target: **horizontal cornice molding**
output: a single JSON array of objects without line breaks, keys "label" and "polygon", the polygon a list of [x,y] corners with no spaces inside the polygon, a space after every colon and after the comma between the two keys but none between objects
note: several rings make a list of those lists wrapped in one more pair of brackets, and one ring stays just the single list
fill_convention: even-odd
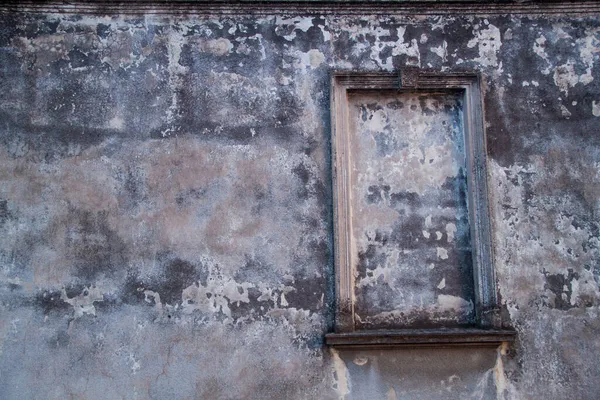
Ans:
[{"label": "horizontal cornice molding", "polygon": [[546,15],[580,15],[591,14],[600,15],[600,2],[596,0],[590,1],[552,1],[548,0],[523,2],[517,1],[490,1],[486,0],[472,1],[450,0],[443,1],[433,0],[331,0],[327,1],[321,0],[290,1],[286,0],[265,0],[261,1],[243,0],[230,1],[222,0],[165,0],[161,1],[143,0],[113,1],[109,0],[91,1],[73,0],[75,1],[4,0],[0,5],[0,13],[71,14],[98,15],[156,15],[163,16],[226,15],[268,15],[291,14],[314,15],[403,15],[411,16],[428,15],[497,15],[508,14],[531,15],[539,14]]}]

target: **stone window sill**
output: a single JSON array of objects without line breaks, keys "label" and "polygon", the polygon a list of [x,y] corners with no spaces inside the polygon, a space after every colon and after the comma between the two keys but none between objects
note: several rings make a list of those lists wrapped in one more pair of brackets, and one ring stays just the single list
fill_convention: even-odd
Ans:
[{"label": "stone window sill", "polygon": [[330,333],[325,336],[326,344],[334,347],[357,348],[379,348],[402,347],[437,347],[460,346],[490,347],[497,346],[505,342],[513,342],[516,336],[516,332],[511,330],[491,330],[472,328],[462,329],[411,329],[338,333]]}]

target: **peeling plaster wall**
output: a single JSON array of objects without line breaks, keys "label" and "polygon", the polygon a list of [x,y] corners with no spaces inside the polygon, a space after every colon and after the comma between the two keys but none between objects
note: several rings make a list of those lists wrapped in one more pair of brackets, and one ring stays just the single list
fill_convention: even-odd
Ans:
[{"label": "peeling plaster wall", "polygon": [[[600,136],[600,20],[595,16],[498,15],[494,16],[321,16],[276,14],[263,16],[97,16],[70,14],[30,14],[2,11],[0,23],[0,398],[176,398],[403,399],[407,398],[594,399],[600,391]],[[504,316],[519,333],[512,348],[369,351],[334,351],[323,347],[323,334],[332,329],[334,316],[329,99],[329,75],[332,70],[390,71],[404,64],[441,71],[477,70],[483,74],[495,267]]]},{"label": "peeling plaster wall", "polygon": [[358,256],[356,284],[355,325],[357,329],[392,329],[400,327],[415,328],[474,324],[474,284],[467,204],[466,157],[463,130],[463,95],[455,91],[432,93],[414,91],[400,94],[396,91],[381,90],[376,92],[357,91],[348,95],[351,150],[353,229],[354,251]]}]

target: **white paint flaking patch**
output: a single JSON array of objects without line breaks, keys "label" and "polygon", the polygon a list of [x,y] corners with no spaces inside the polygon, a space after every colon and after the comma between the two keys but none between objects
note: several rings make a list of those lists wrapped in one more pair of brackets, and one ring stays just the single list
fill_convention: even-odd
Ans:
[{"label": "white paint flaking patch", "polygon": [[430,26],[432,31],[439,30],[444,31],[446,28],[448,23],[452,20],[453,20],[453,17],[438,16],[433,18],[433,21]]},{"label": "white paint flaking patch", "polygon": [[114,116],[109,122],[109,127],[113,129],[121,131],[124,127],[124,119],[119,116]]},{"label": "white paint flaking patch", "polygon": [[453,223],[450,223],[446,224],[445,228],[447,236],[447,242],[449,243],[453,241],[455,236],[455,234],[457,231],[456,225]]},{"label": "white paint flaking patch", "polygon": [[547,75],[550,73],[551,63],[545,49],[547,39],[542,35],[536,39],[533,45],[533,50],[536,55],[541,58],[545,61],[546,67],[542,70],[542,74]]},{"label": "white paint flaking patch", "polygon": [[485,24],[487,25],[487,29],[483,29],[472,33],[476,36],[467,43],[467,48],[471,48],[478,46],[479,56],[473,60],[484,66],[491,67],[495,67],[499,66],[498,59],[498,53],[502,44],[500,30],[495,26],[491,24],[485,19]]},{"label": "white paint flaking patch", "polygon": [[432,215],[428,215],[425,219],[425,227],[427,228],[431,228],[432,226]]},{"label": "white paint flaking patch", "polygon": [[600,117],[600,101],[594,101],[596,100],[592,101],[592,114],[596,117]]},{"label": "white paint flaking patch", "polygon": [[295,64],[295,68],[303,70],[308,68],[313,69],[318,67],[325,62],[325,58],[322,52],[316,49],[312,49],[305,53],[299,51],[296,56],[297,60]]},{"label": "white paint flaking patch", "polygon": [[153,302],[154,300],[155,308],[159,314],[159,316],[163,314],[163,306],[159,293],[149,290],[145,290],[144,293],[145,298],[144,300],[149,303]]},{"label": "white paint flaking patch", "polygon": [[434,53],[439,56],[442,60],[442,62],[446,62],[448,53],[447,48],[447,42],[444,40],[442,44],[439,46],[430,48],[430,51]]},{"label": "white paint flaking patch", "polygon": [[559,66],[555,69],[553,77],[555,85],[559,88],[560,91],[568,95],[569,88],[574,87],[579,81],[579,76],[575,72],[574,68],[574,64],[570,59],[568,62]]},{"label": "white paint flaking patch", "polygon": [[312,331],[320,324],[320,316],[317,314],[305,309],[299,309],[292,307],[283,309],[277,308],[268,311],[266,315],[271,318],[275,318],[276,319],[285,326],[293,327],[293,329],[298,333],[298,339],[302,335]]},{"label": "white paint flaking patch", "polygon": [[571,290],[570,305],[575,306],[577,302],[579,295],[579,282],[577,279],[573,278],[570,283],[571,285]]},{"label": "white paint flaking patch", "polygon": [[598,290],[594,276],[592,272],[585,269],[581,270],[579,278],[573,278],[570,283],[571,287],[570,303],[574,306],[580,306],[586,302],[585,299],[594,298],[598,296]]},{"label": "white paint flaking patch", "polygon": [[[370,52],[370,59],[378,66],[386,70],[393,70],[392,57],[389,57],[382,61],[380,55],[385,48],[394,47],[396,42],[388,40],[382,39],[390,36],[390,31],[379,26],[370,26],[353,26],[348,28],[347,31],[354,43],[351,52],[353,55],[358,56],[366,52]],[[375,38],[374,42],[370,44],[369,40],[372,36]]]},{"label": "white paint flaking patch", "polygon": [[261,293],[261,294],[257,299],[257,301],[262,302],[266,302],[271,301],[275,305],[277,305],[277,294],[274,294],[273,291],[274,289],[266,286],[262,284],[259,284],[258,288]]},{"label": "white paint flaking patch", "polygon": [[258,33],[252,36],[242,37],[237,37],[233,40],[239,43],[235,48],[235,53],[241,54],[248,55],[253,52],[259,52],[261,61],[264,61],[266,58],[266,51],[265,47],[263,43],[263,38],[262,34]]},{"label": "white paint flaking patch", "polygon": [[281,293],[280,299],[280,303],[281,307],[288,307],[289,304],[286,298],[285,297],[285,293]]},{"label": "white paint flaking patch", "polygon": [[299,30],[303,32],[307,32],[313,25],[313,18],[309,17],[305,17],[287,18],[277,17],[275,23],[276,25],[285,27],[288,26],[293,26],[292,32],[287,35],[282,35],[286,40],[291,41],[295,39],[297,35],[295,30]]},{"label": "white paint flaking patch", "polygon": [[437,284],[437,288],[441,290],[445,288],[446,287],[446,283],[445,278],[442,278],[442,279],[438,285]]},{"label": "white paint flaking patch", "polygon": [[321,29],[323,37],[323,41],[325,42],[329,42],[331,39],[331,33],[327,30],[325,26],[321,25],[319,25],[317,26]]},{"label": "white paint flaking patch", "polygon": [[294,20],[294,24],[296,28],[304,32],[307,32],[313,25],[313,18],[309,17],[300,17],[302,18],[297,18]]},{"label": "white paint flaking patch", "polygon": [[425,238],[429,238],[430,237],[430,233],[428,231],[424,230],[423,229],[422,233]]},{"label": "white paint flaking patch", "polygon": [[[590,84],[593,80],[592,70],[594,66],[595,59],[597,59],[597,55],[600,51],[600,43],[595,37],[600,30],[587,30],[585,36],[576,40],[574,44],[578,47],[579,53],[579,59],[576,61],[570,59],[564,64],[557,67],[554,73],[554,81],[561,91],[568,95],[568,89],[579,83],[585,85]],[[585,65],[585,71],[581,74],[576,73],[574,67],[575,63]],[[570,36],[565,33],[566,39],[573,40]],[[562,28],[555,26],[555,30],[558,29],[562,30]]]},{"label": "white paint flaking patch", "polygon": [[182,305],[184,313],[190,314],[196,310],[215,313],[222,313],[227,316],[231,317],[230,303],[249,303],[248,288],[254,287],[254,285],[246,282],[242,283],[238,283],[231,279],[218,276],[209,276],[205,286],[198,282],[184,289],[182,293]]},{"label": "white paint flaking patch", "polygon": [[95,310],[94,302],[99,302],[104,301],[104,297],[102,291],[98,288],[94,286],[84,287],[81,294],[72,298],[68,297],[65,288],[62,289],[61,298],[64,302],[69,304],[73,307],[74,313],[74,318],[77,319],[85,314],[96,315]]},{"label": "white paint flaking patch", "polygon": [[[367,269],[367,276],[363,278],[358,282],[357,286],[359,287],[372,286],[378,282],[380,277],[383,277],[383,283],[390,283],[390,277],[392,272],[391,268],[386,266],[384,267],[379,266],[374,269]],[[391,262],[389,263],[392,265],[395,263]]]},{"label": "white paint flaking patch", "polygon": [[449,295],[440,294],[437,298],[436,308],[441,311],[451,311],[453,310],[461,312],[469,312],[473,309],[473,305],[472,301],[468,301],[460,297]]},{"label": "white paint flaking patch", "polygon": [[406,29],[405,27],[397,27],[398,40],[392,50],[392,55],[395,56],[400,55],[404,55],[408,56],[408,65],[421,66],[420,53],[417,40],[413,39],[409,42],[405,42],[404,37]]},{"label": "white paint flaking patch", "polygon": [[177,133],[178,127],[175,127],[173,123],[176,119],[178,114],[179,98],[179,89],[182,84],[182,76],[188,69],[179,63],[182,49],[184,44],[186,44],[186,40],[183,36],[182,32],[178,32],[176,29],[172,29],[170,33],[170,39],[167,46],[168,54],[169,87],[171,91],[171,101],[169,107],[166,112],[166,124],[168,127],[161,132],[162,137],[167,137]]},{"label": "white paint flaking patch", "polygon": [[594,67],[594,62],[597,57],[596,55],[600,52],[600,42],[596,38],[600,32],[600,30],[587,30],[584,38],[579,38],[576,42],[579,47],[579,54],[581,62],[586,66],[586,71],[579,76],[579,82],[586,85],[593,81],[592,70]]},{"label": "white paint flaking patch", "polygon": [[437,256],[441,259],[448,259],[448,253],[446,249],[439,247],[437,247]]},{"label": "white paint flaking patch", "polygon": [[438,241],[442,239],[443,235],[440,231],[437,231],[435,232],[436,236],[436,240],[438,240]]},{"label": "white paint flaking patch", "polygon": [[317,304],[317,307],[315,308],[319,309],[323,308],[324,304],[324,293],[322,293],[320,298]]},{"label": "white paint flaking patch", "polygon": [[308,53],[309,57],[310,65],[312,68],[316,68],[322,64],[324,62],[325,58],[322,52],[318,50],[314,49],[311,49]]}]

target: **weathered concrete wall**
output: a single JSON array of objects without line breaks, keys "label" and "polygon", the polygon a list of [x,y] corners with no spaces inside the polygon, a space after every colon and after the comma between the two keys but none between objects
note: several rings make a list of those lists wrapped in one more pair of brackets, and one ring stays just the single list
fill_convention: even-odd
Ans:
[{"label": "weathered concrete wall", "polygon": [[[485,16],[372,16],[328,15],[202,16],[27,14],[4,10],[0,15],[0,398],[342,398],[506,398],[593,399],[600,391],[600,223],[600,19],[596,16],[509,15]],[[332,70],[389,70],[406,64],[441,71],[481,70],[485,84],[485,106],[496,272],[505,317],[519,333],[513,348],[364,351],[333,351],[323,347],[323,334],[332,329],[334,316],[329,101],[329,75]]]}]

